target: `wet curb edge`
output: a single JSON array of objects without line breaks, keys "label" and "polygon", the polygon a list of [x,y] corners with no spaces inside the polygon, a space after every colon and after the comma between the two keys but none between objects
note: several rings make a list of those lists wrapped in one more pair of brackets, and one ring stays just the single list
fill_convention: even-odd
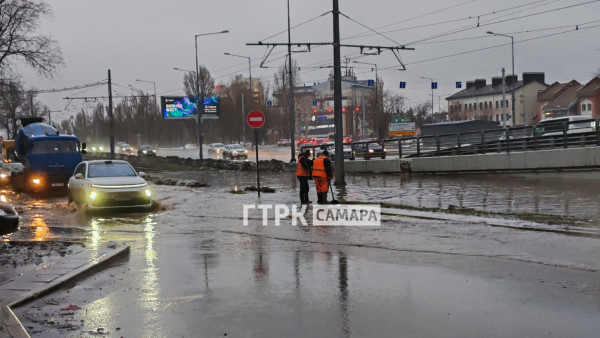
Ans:
[{"label": "wet curb edge", "polygon": [[7,329],[10,337],[29,337],[26,331],[21,324],[10,308],[19,306],[51,292],[61,287],[65,284],[88,276],[88,275],[103,269],[109,265],[113,261],[129,255],[130,249],[130,245],[125,245],[108,252],[100,258],[96,259],[80,267],[69,272],[46,285],[42,288],[32,291],[13,301],[6,306],[0,307],[0,327],[3,326]]}]

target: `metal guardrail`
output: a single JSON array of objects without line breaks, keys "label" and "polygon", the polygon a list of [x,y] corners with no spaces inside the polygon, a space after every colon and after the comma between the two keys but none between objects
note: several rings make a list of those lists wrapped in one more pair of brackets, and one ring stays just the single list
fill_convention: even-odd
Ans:
[{"label": "metal guardrail", "polygon": [[[540,125],[535,126],[509,127],[505,129],[496,129],[473,132],[446,134],[427,136],[396,138],[352,142],[343,144],[354,148],[357,144],[366,144],[365,150],[360,150],[361,154],[368,151],[370,144],[379,143],[383,148],[386,156],[400,156],[398,158],[481,154],[492,153],[499,153],[515,151],[531,151],[547,149],[594,146],[600,146],[600,119],[587,119],[567,122],[551,123],[544,125],[548,130],[540,130]],[[309,146],[315,158],[317,151],[314,149],[321,149],[320,145]],[[362,154],[355,157],[363,157]],[[364,156],[368,159],[372,156]]]}]

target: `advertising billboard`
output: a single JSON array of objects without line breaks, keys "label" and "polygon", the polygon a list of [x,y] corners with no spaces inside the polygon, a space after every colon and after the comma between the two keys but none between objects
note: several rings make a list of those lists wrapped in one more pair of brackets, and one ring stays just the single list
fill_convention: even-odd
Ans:
[{"label": "advertising billboard", "polygon": [[161,96],[161,105],[162,117],[165,119],[176,119],[195,118],[197,111],[198,103],[196,97],[176,96]]},{"label": "advertising billboard", "polygon": [[[198,103],[196,97],[178,96],[161,96],[161,105],[162,117],[165,119],[177,119],[196,118],[198,109]],[[213,97],[204,97],[201,107],[202,111],[202,119],[218,119],[220,112],[220,98],[215,96]]]}]

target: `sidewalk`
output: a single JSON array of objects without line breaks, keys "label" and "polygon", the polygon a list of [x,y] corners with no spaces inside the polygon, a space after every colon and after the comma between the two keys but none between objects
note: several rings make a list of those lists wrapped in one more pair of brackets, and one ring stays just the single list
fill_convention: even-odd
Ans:
[{"label": "sidewalk", "polygon": [[46,264],[4,283],[0,285],[0,338],[9,337],[29,337],[19,321],[9,308],[18,306],[57,289],[65,283],[81,278],[106,267],[114,260],[129,255],[130,246],[126,245],[109,245],[98,248],[83,248],[71,255],[65,257],[61,257],[52,263]]}]

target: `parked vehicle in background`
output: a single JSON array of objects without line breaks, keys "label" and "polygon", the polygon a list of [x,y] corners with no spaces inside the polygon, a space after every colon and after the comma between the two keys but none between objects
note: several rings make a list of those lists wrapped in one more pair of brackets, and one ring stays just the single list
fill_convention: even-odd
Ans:
[{"label": "parked vehicle in background", "polygon": [[212,143],[207,146],[207,152],[209,156],[212,155],[218,157],[220,157],[225,149],[225,145],[221,143]]},{"label": "parked vehicle in background", "polygon": [[242,159],[247,160],[248,156],[248,152],[243,145],[237,144],[228,144],[230,145],[226,145],[223,151],[223,159],[228,159],[232,160],[237,159]]},{"label": "parked vehicle in background", "polygon": [[18,172],[23,170],[23,164],[16,160],[16,156],[14,152],[14,148],[15,140],[4,140],[0,142],[1,151],[0,170],[0,185],[9,185],[11,182],[11,176],[13,172]]},{"label": "parked vehicle in background", "polygon": [[138,149],[138,156],[147,157],[156,157],[156,152],[154,148],[150,145],[141,145]]},{"label": "parked vehicle in background", "polygon": [[[320,148],[321,151],[326,150],[329,152],[330,159],[333,161],[334,160],[336,155],[335,150],[335,142],[329,141],[330,142],[325,142],[321,144],[319,148]],[[343,145],[343,155],[344,159],[349,159],[354,160],[353,152],[350,146],[348,145]]]},{"label": "parked vehicle in background", "polygon": [[125,143],[121,143],[118,147],[118,153],[122,155],[126,155],[130,156],[134,155],[134,149],[129,144]]},{"label": "parked vehicle in background", "polygon": [[580,116],[568,116],[557,118],[547,119],[542,121],[536,126],[535,131],[537,136],[554,136],[563,135],[564,130],[568,134],[595,132],[596,128],[595,120],[590,117]]},{"label": "parked vehicle in background", "polygon": [[94,145],[90,147],[89,146],[90,151],[94,153],[98,153],[105,152],[105,148],[101,145]]},{"label": "parked vehicle in background", "polygon": [[14,147],[16,158],[23,166],[22,170],[13,171],[11,175],[11,184],[14,192],[45,192],[51,190],[64,190],[71,175],[76,166],[82,161],[81,153],[85,151],[85,143],[81,144],[75,135],[61,135],[54,127],[41,122],[42,118],[22,118],[21,122],[23,127],[19,130],[15,139]]},{"label": "parked vehicle in background", "polygon": [[144,178],[145,174],[142,172],[137,173],[134,169],[127,161],[119,160],[97,160],[81,162],[74,171],[68,182],[68,201],[77,203],[79,205],[87,205],[88,210],[111,208],[128,208],[135,207],[150,208],[152,192]]},{"label": "parked vehicle in background", "polygon": [[277,142],[277,146],[280,147],[292,146],[291,145],[291,140],[289,139],[281,139]]},{"label": "parked vehicle in background", "polygon": [[386,152],[379,141],[375,139],[365,139],[358,141],[352,143],[351,148],[353,153],[352,157],[354,158],[358,157],[362,157],[367,160],[373,157],[379,157],[385,160]]}]

